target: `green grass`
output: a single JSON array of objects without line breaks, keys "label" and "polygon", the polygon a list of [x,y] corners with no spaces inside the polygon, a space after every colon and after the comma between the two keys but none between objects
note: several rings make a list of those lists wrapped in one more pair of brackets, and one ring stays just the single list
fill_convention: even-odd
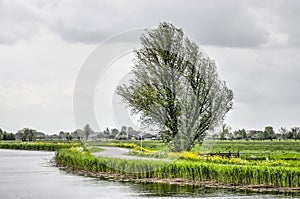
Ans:
[{"label": "green grass", "polygon": [[85,148],[91,153],[97,153],[102,151],[104,150],[98,147],[92,146]]},{"label": "green grass", "polygon": [[65,149],[57,151],[56,159],[57,165],[64,166],[77,170],[83,170],[95,172],[106,172],[120,174],[134,178],[143,178],[170,179],[179,178],[191,181],[210,181],[234,185],[269,185],[281,187],[300,187],[300,167],[289,167],[260,165],[242,165],[205,162],[182,160],[178,160],[171,162],[144,160],[131,160],[107,158],[97,158],[86,152],[78,152]]},{"label": "green grass", "polygon": [[214,144],[213,142],[214,146],[212,152],[219,152],[217,151],[224,152],[232,151],[251,152],[262,152],[260,151],[266,152],[270,152],[287,151],[292,152],[290,151],[296,152],[300,152],[300,141],[295,141],[291,140],[285,141],[279,141],[275,140],[277,141],[216,141]]},{"label": "green grass", "polygon": [[50,151],[56,151],[59,149],[65,148],[69,148],[73,146],[79,146],[80,144],[81,143],[73,142],[31,142],[17,142],[19,141],[10,142],[2,141],[4,142],[0,142],[0,149],[5,149],[24,150],[31,150]]},{"label": "green grass", "polygon": [[[214,153],[226,153],[230,152],[235,153],[240,152],[240,158],[247,160],[259,161],[268,160],[283,160],[287,161],[298,160],[300,161],[300,141],[289,140],[287,141],[282,140],[280,141],[276,140],[272,141],[257,141],[235,140],[233,141],[206,141],[205,144],[211,146],[210,151],[205,151],[205,153],[209,152]],[[133,150],[130,155],[147,156],[159,158],[165,158],[168,151],[167,149],[161,141],[156,141],[148,140],[142,142],[143,148],[149,152],[145,153],[139,153],[140,150]],[[136,140],[128,140],[124,141],[114,140],[110,140],[102,141],[95,141],[89,142],[88,141],[89,145],[102,146],[114,146],[128,148],[133,148],[137,149],[140,145],[140,141]],[[192,151],[196,153],[202,154],[201,145],[198,144],[193,147]],[[129,147],[133,145],[136,147]],[[151,151],[154,153],[149,153]]]},{"label": "green grass", "polygon": [[[109,140],[103,140],[91,141],[88,142],[87,141],[88,145],[99,146],[110,146],[113,144],[117,145],[118,144],[122,145],[123,144],[134,144],[138,146],[140,146],[141,142],[138,140],[113,140],[107,139]],[[164,148],[164,144],[163,143],[159,141],[149,140],[143,140],[142,143],[143,148],[150,150],[160,150]]]},{"label": "green grass", "polygon": [[[213,146],[210,152],[213,153],[219,153],[217,152],[225,153],[232,152],[236,153],[239,151],[241,155],[241,158],[251,160],[251,159],[258,160],[264,160],[268,159],[277,160],[300,160],[300,141],[289,140],[287,141],[280,141],[276,140],[272,141],[247,141],[244,140],[240,141],[206,141],[206,144]],[[200,152],[201,145],[196,145],[192,150],[196,152]]]}]

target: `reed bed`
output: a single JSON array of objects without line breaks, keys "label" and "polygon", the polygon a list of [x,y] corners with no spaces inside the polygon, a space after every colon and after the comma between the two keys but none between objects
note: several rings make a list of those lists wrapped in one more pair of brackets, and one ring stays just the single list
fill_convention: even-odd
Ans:
[{"label": "reed bed", "polygon": [[81,144],[77,143],[70,143],[52,142],[0,142],[0,148],[3,149],[25,150],[33,150],[52,151],[56,151],[63,148],[69,148],[73,146],[78,146]]},{"label": "reed bed", "polygon": [[79,151],[72,149],[63,149],[56,152],[56,161],[58,165],[70,168],[76,170],[83,170],[96,173],[99,172],[122,174],[131,178],[144,178],[167,179],[180,179],[190,181],[208,181],[227,184],[230,185],[267,185],[279,187],[300,187],[300,167],[276,167],[264,166],[242,165],[219,164],[215,163],[183,160],[177,160],[170,162],[162,161],[140,160],[131,160],[107,158],[97,158],[84,151]]}]

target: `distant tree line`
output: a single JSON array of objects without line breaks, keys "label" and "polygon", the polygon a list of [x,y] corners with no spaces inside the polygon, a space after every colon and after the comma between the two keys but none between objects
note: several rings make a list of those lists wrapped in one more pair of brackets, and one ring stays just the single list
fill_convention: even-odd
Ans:
[{"label": "distant tree line", "polygon": [[0,140],[15,140],[15,135],[12,133],[8,133],[5,131],[3,131],[0,127]]},{"label": "distant tree line", "polygon": [[[95,132],[88,123],[81,129],[77,129],[72,132],[67,132],[61,131],[57,134],[48,135],[31,128],[24,128],[20,130],[16,133],[9,133],[5,131],[0,128],[0,140],[21,140],[25,142],[39,140],[77,140],[100,139],[116,139],[120,140],[137,139],[151,138],[159,139],[159,131],[155,134],[147,133],[136,130],[131,127],[123,126],[119,129],[115,128],[109,129],[107,126],[103,131]],[[240,129],[232,131],[231,127],[223,123],[219,132],[217,132],[212,135],[212,139],[221,140],[275,140],[273,139],[282,140],[300,140],[300,127],[295,127],[288,129],[285,127],[281,127],[276,133],[272,126],[267,126],[262,130],[250,130]]]},{"label": "distant tree line", "polygon": [[219,133],[212,136],[214,139],[227,140],[272,140],[276,139],[281,140],[285,140],[289,139],[300,140],[300,127],[294,127],[290,129],[288,129],[285,127],[281,127],[278,132],[275,132],[272,126],[266,126],[264,130],[249,130],[241,129],[231,132],[231,128],[227,125],[223,124],[221,129]]}]

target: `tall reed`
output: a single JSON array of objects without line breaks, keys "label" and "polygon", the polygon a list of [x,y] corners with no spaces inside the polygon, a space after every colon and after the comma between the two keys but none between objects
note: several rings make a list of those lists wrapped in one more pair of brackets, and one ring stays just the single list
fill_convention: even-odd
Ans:
[{"label": "tall reed", "polygon": [[78,170],[84,170],[94,172],[106,172],[127,175],[125,176],[136,178],[146,178],[169,179],[178,178],[190,181],[210,181],[234,185],[262,185],[260,184],[282,187],[300,187],[300,168],[296,167],[276,167],[262,166],[219,164],[215,163],[181,160],[177,160],[172,162],[144,160],[131,160],[108,158],[97,158],[91,155],[87,152],[72,152],[68,149],[63,149],[56,152],[56,161],[59,166],[63,166]]},{"label": "tall reed", "polygon": [[35,150],[52,151],[56,151],[59,149],[65,148],[69,148],[72,146],[77,146],[81,144],[77,143],[69,143],[51,142],[0,142],[0,148],[5,149],[25,150]]}]

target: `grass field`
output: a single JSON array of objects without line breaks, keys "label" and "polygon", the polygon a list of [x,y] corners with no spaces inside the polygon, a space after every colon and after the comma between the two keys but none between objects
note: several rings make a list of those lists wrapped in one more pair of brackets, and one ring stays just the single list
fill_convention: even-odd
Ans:
[{"label": "grass field", "polygon": [[[199,144],[193,147],[192,152],[199,154],[206,153],[229,153],[227,152],[235,153],[239,152],[241,159],[252,160],[300,160],[300,141],[289,140],[285,141],[281,140],[281,141],[276,140],[270,141],[253,141],[237,140],[230,141],[224,140],[226,141],[206,141],[204,145],[209,145],[209,151],[204,151]],[[135,144],[136,146],[140,146],[140,141],[136,140],[123,141],[113,140],[107,141],[95,141],[89,142],[89,145],[98,146],[112,146],[112,145],[120,147],[131,148],[124,145],[128,144]],[[158,141],[147,140],[142,142],[142,146],[146,149],[152,151],[158,151],[162,152],[166,151],[166,148],[162,142]]]},{"label": "grass field", "polygon": [[[267,160],[265,159],[274,160],[300,160],[300,141],[289,140],[287,141],[281,141],[276,140],[272,141],[215,141],[212,143],[213,147],[211,151],[212,153],[216,153],[220,152],[223,153],[234,152],[232,153],[240,152],[242,159],[252,160]],[[196,152],[199,151],[200,146],[198,145],[192,150]]]}]

